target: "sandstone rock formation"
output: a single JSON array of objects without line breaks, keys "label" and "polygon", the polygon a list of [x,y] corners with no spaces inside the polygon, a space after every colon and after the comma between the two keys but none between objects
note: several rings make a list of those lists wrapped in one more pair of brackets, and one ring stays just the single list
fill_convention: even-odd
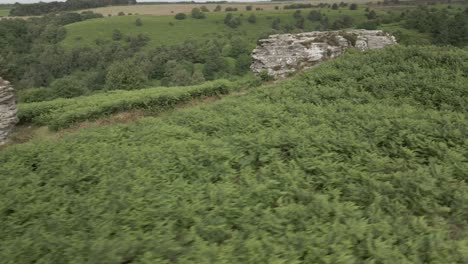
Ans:
[{"label": "sandstone rock formation", "polygon": [[14,90],[10,85],[10,83],[0,78],[0,145],[4,143],[8,135],[14,127],[18,121],[17,116],[17,111],[15,99]]},{"label": "sandstone rock formation", "polygon": [[311,67],[325,60],[339,56],[348,48],[353,47],[363,50],[368,49],[382,48],[388,45],[395,44],[396,41],[394,37],[380,30],[350,30],[348,31],[331,31],[321,32],[317,31],[305,33],[272,35],[267,39],[260,40],[259,44],[252,54],[253,62],[251,68],[256,74],[266,70],[270,76],[277,77],[283,77],[298,70]]}]

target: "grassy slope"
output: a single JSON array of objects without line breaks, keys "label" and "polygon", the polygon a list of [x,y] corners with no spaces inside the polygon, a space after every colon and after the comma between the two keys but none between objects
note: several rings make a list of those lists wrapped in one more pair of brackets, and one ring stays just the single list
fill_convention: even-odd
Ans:
[{"label": "grassy slope", "polygon": [[[264,10],[274,10],[275,6],[284,7],[282,6],[292,4],[292,2],[261,2],[235,3],[214,3],[210,4],[202,3],[190,3],[188,2],[183,4],[163,4],[159,3],[153,4],[144,4],[146,3],[130,6],[113,6],[90,9],[92,11],[104,14],[105,15],[110,14],[115,15],[120,12],[147,15],[169,15],[181,12],[189,13],[194,8],[203,6],[207,7],[210,11],[214,10],[217,5],[221,5],[223,12],[226,7],[234,7],[241,11],[245,10],[246,5],[252,6],[254,10],[257,8],[261,8]],[[338,1],[326,1],[329,3],[337,2],[360,3],[365,3],[370,2],[367,0],[342,0]],[[322,3],[322,0],[310,0],[306,3],[317,4]]]},{"label": "grassy slope", "polygon": [[468,188],[466,184],[468,123],[466,119],[468,51],[446,48],[391,47],[362,54],[347,55],[319,66],[289,81],[261,88],[244,96],[224,99],[213,104],[176,111],[162,118],[144,118],[133,124],[88,128],[57,141],[37,141],[10,147],[0,152],[0,258],[7,263],[56,262],[93,263],[436,263],[466,263],[468,232]]},{"label": "grassy slope", "polygon": [[8,16],[10,11],[10,10],[11,9],[7,8],[0,7],[0,17]]},{"label": "grassy slope", "polygon": [[[246,34],[249,39],[254,40],[262,33],[271,31],[272,18],[280,17],[283,25],[290,24],[294,24],[294,19],[292,16],[294,10],[283,10],[279,11],[255,11],[249,12],[245,11],[233,12],[234,15],[238,15],[243,14],[242,21],[242,25],[236,29],[232,29],[223,24],[223,20],[227,12],[213,12],[207,13],[207,18],[202,20],[190,19],[180,21],[171,16],[117,16],[91,20],[73,24],[66,26],[67,32],[66,38],[63,42],[64,47],[70,47],[93,44],[96,38],[111,39],[112,31],[117,28],[127,35],[135,35],[142,33],[149,36],[151,40],[148,47],[152,47],[167,44],[175,44],[192,39],[205,40],[211,38],[217,38],[211,34],[218,33]],[[363,9],[352,11],[345,9],[338,11],[326,9],[321,12],[327,14],[332,21],[341,14],[351,15],[359,22],[365,19]],[[306,20],[305,25],[305,31],[313,31],[318,24]],[[247,19],[250,14],[255,14],[257,17],[257,24],[248,24]],[[144,26],[138,27],[134,23],[137,18],[141,18]],[[311,9],[303,9],[302,13],[305,18]]]}]

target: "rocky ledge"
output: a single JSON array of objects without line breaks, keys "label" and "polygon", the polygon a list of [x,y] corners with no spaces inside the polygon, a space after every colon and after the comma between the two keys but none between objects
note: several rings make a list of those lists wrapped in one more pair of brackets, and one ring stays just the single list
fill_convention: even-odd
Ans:
[{"label": "rocky ledge", "polygon": [[271,76],[276,77],[284,77],[291,73],[305,68],[309,68],[321,62],[341,55],[347,48],[354,47],[361,50],[381,48],[396,43],[395,37],[380,30],[349,30],[347,31],[326,31],[322,32],[318,31],[295,34],[286,34],[272,35],[267,39],[260,40],[259,44],[252,54],[253,60],[251,67],[252,71],[257,74],[265,71]]},{"label": "rocky ledge", "polygon": [[0,145],[6,142],[7,135],[11,132],[15,125],[18,121],[17,116],[17,110],[16,106],[14,90],[11,86],[10,83],[0,78]]}]

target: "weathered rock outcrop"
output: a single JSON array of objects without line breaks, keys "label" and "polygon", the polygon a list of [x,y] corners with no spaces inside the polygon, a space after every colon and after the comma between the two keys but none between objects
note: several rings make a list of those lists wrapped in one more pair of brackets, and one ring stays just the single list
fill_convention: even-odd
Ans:
[{"label": "weathered rock outcrop", "polygon": [[311,67],[325,60],[336,57],[342,54],[347,48],[354,47],[360,50],[382,48],[397,42],[394,37],[380,30],[350,30],[348,31],[331,31],[321,32],[317,31],[305,33],[272,35],[267,39],[260,40],[259,44],[252,54],[253,60],[251,68],[256,74],[266,70],[270,76],[277,77],[283,77],[298,70]]},{"label": "weathered rock outcrop", "polygon": [[17,116],[17,111],[15,99],[14,89],[10,85],[10,83],[0,78],[0,145],[4,143],[8,135],[14,127],[18,121]]}]

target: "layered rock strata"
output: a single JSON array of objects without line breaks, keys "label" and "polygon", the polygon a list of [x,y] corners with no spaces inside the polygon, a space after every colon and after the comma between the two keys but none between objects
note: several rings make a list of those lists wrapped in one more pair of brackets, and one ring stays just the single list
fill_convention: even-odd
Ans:
[{"label": "layered rock strata", "polygon": [[305,33],[272,35],[267,39],[260,40],[259,44],[252,54],[253,60],[251,68],[254,73],[260,73],[265,70],[270,76],[277,77],[283,77],[298,70],[311,67],[321,62],[341,55],[347,48],[354,47],[361,50],[382,48],[396,43],[395,37],[380,30],[349,30],[347,31],[327,31],[323,32],[317,31]]},{"label": "layered rock strata", "polygon": [[0,78],[0,145],[5,143],[7,137],[14,127],[18,121],[17,116],[17,110],[16,106],[14,89],[11,87],[10,83]]}]

